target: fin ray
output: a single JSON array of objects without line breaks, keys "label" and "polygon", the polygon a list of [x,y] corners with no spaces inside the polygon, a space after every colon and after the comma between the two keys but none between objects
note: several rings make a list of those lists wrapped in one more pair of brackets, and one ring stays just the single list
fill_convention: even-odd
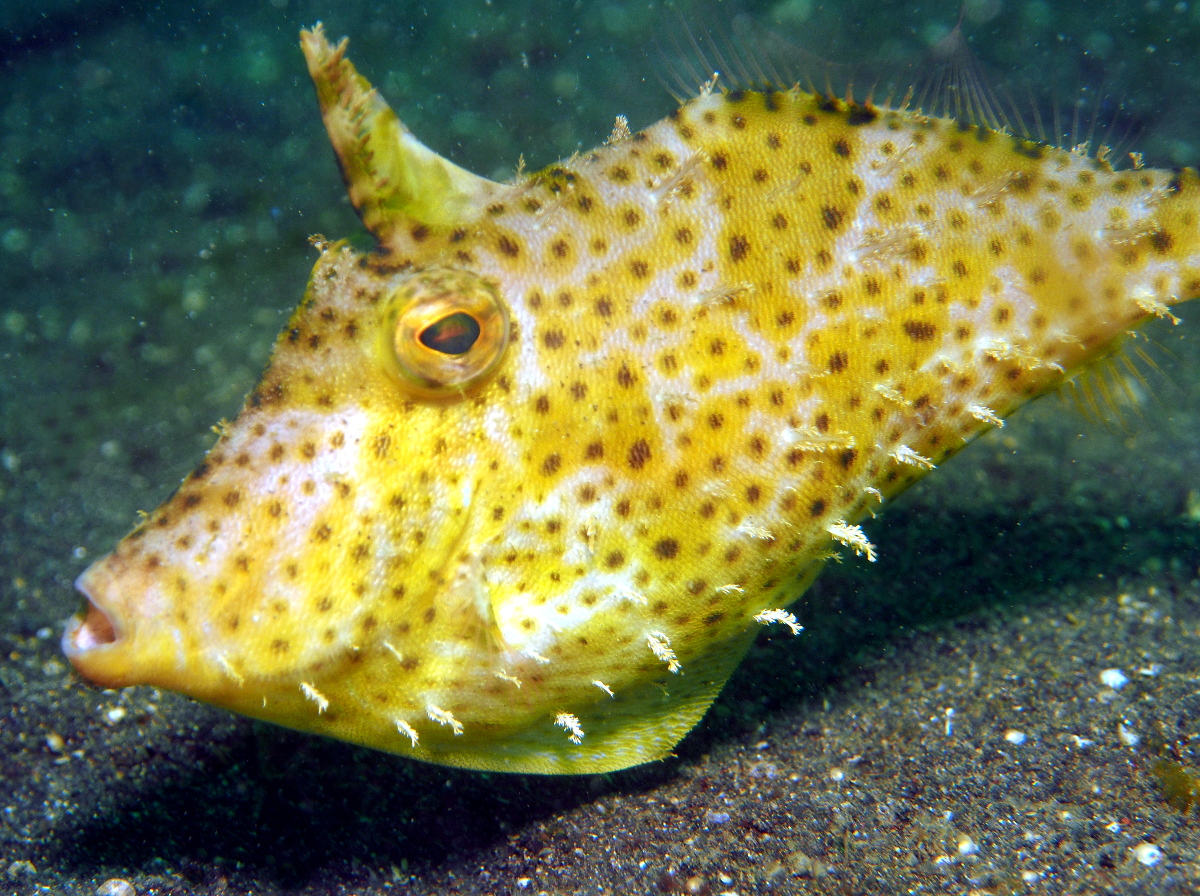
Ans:
[{"label": "fin ray", "polygon": [[320,22],[313,29],[301,31],[301,45],[315,86],[324,122],[343,173],[351,200],[363,222],[384,247],[395,248],[406,226],[459,224],[475,219],[496,195],[512,189],[469,172],[435,153],[415,138],[381,96],[345,57],[347,39],[332,47],[326,38]]}]

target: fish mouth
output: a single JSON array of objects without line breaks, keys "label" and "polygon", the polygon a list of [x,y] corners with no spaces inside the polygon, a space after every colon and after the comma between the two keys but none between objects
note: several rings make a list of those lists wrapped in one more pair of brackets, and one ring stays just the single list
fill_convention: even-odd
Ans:
[{"label": "fish mouth", "polygon": [[76,651],[84,651],[101,646],[115,643],[118,639],[115,626],[110,616],[85,595],[85,606],[81,609],[82,619],[77,617],[71,622],[75,623],[67,646]]},{"label": "fish mouth", "polygon": [[122,664],[120,660],[129,639],[118,612],[99,596],[109,590],[101,588],[96,580],[101,574],[99,564],[95,564],[78,577],[74,585],[85,599],[80,611],[67,622],[61,641],[63,652],[82,676],[96,684],[107,687],[119,687],[126,683],[119,671]]}]

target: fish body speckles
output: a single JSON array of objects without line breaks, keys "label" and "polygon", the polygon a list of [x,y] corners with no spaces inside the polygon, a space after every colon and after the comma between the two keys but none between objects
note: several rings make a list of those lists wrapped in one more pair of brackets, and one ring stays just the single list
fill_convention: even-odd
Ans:
[{"label": "fish body speckles", "polygon": [[353,201],[381,248],[365,256],[342,244],[323,245],[305,297],[279,339],[269,368],[243,411],[176,495],[79,580],[90,607],[67,628],[65,650],[84,675],[108,686],[153,682],[261,718],[444,764],[508,771],[578,772],[612,770],[663,756],[702,716],[762,624],[803,627],[785,608],[836,551],[887,562],[857,522],[1021,406],[1112,350],[1128,330],[1200,293],[1200,185],[1194,172],[1112,171],[1104,162],[971,125],[792,91],[707,93],[636,135],[619,126],[606,146],[507,185],[488,182],[422,147],[317,27],[301,41]]}]

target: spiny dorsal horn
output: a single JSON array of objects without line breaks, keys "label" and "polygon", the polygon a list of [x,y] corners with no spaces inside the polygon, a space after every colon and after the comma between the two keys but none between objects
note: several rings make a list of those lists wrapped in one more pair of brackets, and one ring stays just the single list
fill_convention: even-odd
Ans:
[{"label": "spiny dorsal horn", "polygon": [[324,123],[341,166],[351,200],[363,222],[384,247],[395,248],[404,240],[398,235],[418,224],[440,225],[467,223],[477,217],[497,195],[511,189],[466,171],[427,148],[411,134],[380,95],[344,56],[349,41],[343,39],[335,48],[330,45],[319,22],[310,30],[301,31],[301,45],[318,97]]}]

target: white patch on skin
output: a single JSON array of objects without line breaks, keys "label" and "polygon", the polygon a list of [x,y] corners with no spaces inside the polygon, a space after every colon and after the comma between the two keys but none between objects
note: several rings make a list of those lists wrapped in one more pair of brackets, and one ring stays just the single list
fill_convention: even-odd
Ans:
[{"label": "white patch on skin", "polygon": [[502,446],[507,456],[517,456],[518,452],[517,442],[513,437],[511,430],[513,420],[511,408],[504,402],[490,402],[485,406],[481,423],[481,427],[488,442]]},{"label": "white patch on skin", "polygon": [[[602,617],[624,602],[632,599],[639,604],[645,602],[637,597],[631,574],[623,571],[613,572],[590,569],[582,577],[562,586],[562,590],[551,600],[539,606],[530,593],[513,593],[496,607],[496,623],[504,642],[525,653],[548,651],[558,640],[558,632],[582,630],[598,617]],[[591,607],[581,599],[586,592],[598,597]],[[537,624],[531,632],[520,624],[525,619],[532,619]],[[560,607],[567,607],[566,612],[560,612]]]},{"label": "white patch on skin", "polygon": [[[320,448],[314,458],[300,463],[293,460],[261,464],[250,473],[223,466],[214,471],[209,486],[212,490],[232,485],[258,501],[276,497],[285,508],[279,531],[271,541],[272,553],[254,560],[270,569],[282,566],[284,557],[302,553],[311,535],[312,527],[332,503],[335,485],[340,481],[359,482],[360,443],[369,418],[361,411],[351,409],[335,414],[290,409],[261,420],[267,431],[260,437],[250,437],[248,428],[235,429],[222,449],[231,456],[244,449],[259,454],[275,441],[288,447],[293,458],[296,445],[309,433]],[[181,558],[176,548],[169,562],[186,562],[200,592],[211,594],[229,559],[244,547],[243,534],[236,529],[237,517],[234,513],[218,533],[207,533],[194,550],[184,552]],[[290,588],[276,577],[270,578],[271,596],[293,602],[302,595],[300,587]],[[221,640],[223,636],[213,619],[204,620],[206,639]],[[341,448],[329,447],[327,435],[336,428],[346,435]],[[378,496],[356,495],[356,505],[362,510],[373,508]],[[302,490],[306,479],[315,483],[315,494],[305,494]]]},{"label": "white patch on skin", "polygon": [[244,685],[244,677],[238,673],[226,655],[220,652],[215,659],[216,663],[222,670],[227,675],[236,682],[240,688]]},{"label": "white patch on skin", "polygon": [[455,614],[473,614],[479,622],[490,627],[493,621],[493,613],[491,603],[491,592],[485,579],[484,568],[479,556],[474,553],[469,553],[459,561],[453,570],[451,580],[439,595],[439,604]]},{"label": "white patch on skin", "polygon": [[855,447],[855,440],[853,435],[845,432],[833,433],[823,433],[812,427],[799,428],[787,427],[783,430],[783,444],[789,448],[800,448],[806,451],[814,451],[818,452],[844,450]]},{"label": "white patch on skin", "polygon": [[[598,206],[609,209],[633,206],[643,214],[644,225],[631,231],[610,233],[608,250],[603,257],[580,251],[571,279],[582,284],[592,275],[603,277],[614,259],[624,263],[657,240],[664,215],[670,215],[670,199],[658,203],[644,182],[644,161],[632,157],[626,141],[598,150],[604,161],[588,167],[587,187]],[[526,305],[526,298],[538,289],[549,303],[561,285],[560,278],[542,273],[536,264],[513,269],[495,256],[490,249],[480,247],[475,268],[482,276],[489,276],[505,284],[505,303],[520,332],[526,335],[508,348],[519,353],[513,365],[515,401],[520,402],[554,385],[555,368],[545,361],[538,323],[545,323],[544,315]],[[629,351],[641,355],[640,347],[628,345],[624,328],[582,329],[576,325],[565,332],[568,340],[586,337],[579,346],[571,349],[580,364],[600,364]],[[713,209],[715,189],[699,170],[694,182],[702,194],[687,201],[689,223],[703,223],[702,233],[694,233],[696,257],[712,257],[722,221]],[[507,222],[536,258],[556,231],[548,228],[543,216],[516,216]],[[677,292],[673,269],[656,274],[634,298],[639,310],[663,298],[676,298]],[[654,143],[685,162],[696,151],[683,142],[670,124],[663,121],[647,131]],[[488,433],[506,446],[513,442],[507,428],[511,422],[503,412],[488,416]],[[627,184],[616,184],[599,171],[624,160],[637,173]],[[574,234],[578,229],[578,220],[566,221],[565,229]],[[569,188],[562,201],[572,201]],[[596,340],[593,348],[586,343]]]},{"label": "white patch on skin", "polygon": [[[331,505],[337,481],[356,482],[359,445],[368,417],[354,408],[335,413],[288,409],[258,418],[266,431],[258,435],[249,427],[230,427],[219,449],[229,458],[244,452],[251,458],[248,465],[221,464],[211,467],[203,487],[213,502],[235,490],[246,500],[260,502],[277,498],[285,509],[271,538],[260,540],[245,530],[246,519],[235,512],[218,512],[216,532],[206,524],[215,517],[202,505],[199,512],[182,512],[168,526],[145,529],[141,544],[143,553],[159,557],[163,570],[178,569],[186,576],[191,605],[186,633],[173,624],[178,598],[170,589],[175,579],[165,573],[148,578],[136,595],[125,600],[125,611],[137,619],[147,638],[154,628],[173,645],[177,668],[186,668],[198,644],[211,663],[236,682],[255,674],[256,663],[245,652],[255,638],[245,630],[261,618],[261,614],[245,613],[243,629],[233,634],[222,623],[225,616],[219,585],[235,559],[252,542],[255,548],[250,571],[265,584],[256,601],[260,607],[276,599],[296,607],[311,594],[302,586],[289,584],[283,576],[262,575],[260,571],[282,568],[292,556],[303,556],[318,516]],[[320,447],[312,461],[297,461],[297,444],[310,438]],[[275,441],[289,449],[280,463],[268,460],[266,454]],[[345,433],[344,443],[338,449],[329,445],[328,434],[335,428]],[[358,495],[359,507],[374,507],[375,496]],[[311,478],[316,492],[307,496],[300,489]],[[297,653],[298,667],[308,662],[302,652]]]},{"label": "white patch on skin", "polygon": [[[704,160],[703,153],[692,149],[689,154],[678,163],[673,171],[666,173],[654,186],[650,192],[656,206],[666,206],[678,193],[680,187],[685,180],[702,175],[702,167]],[[689,147],[679,141],[686,151]]]},{"label": "white patch on skin", "polygon": [[[518,396],[527,396],[552,385],[551,369],[543,362],[538,323],[539,317],[535,311],[525,306],[525,298],[535,288],[545,288],[545,284],[523,283],[519,285],[513,283],[506,291],[505,299],[511,318],[516,321],[523,336],[516,340],[510,339],[506,353],[516,353],[512,366]],[[506,425],[512,421],[508,409],[499,407],[505,403],[497,403],[497,410],[503,418],[504,428],[501,434],[504,444],[514,444]]]},{"label": "white patch on skin", "polygon": [[753,320],[747,314],[732,312],[727,315],[733,331],[740,337],[748,352],[758,356],[760,364],[758,369],[716,384],[714,388],[724,390],[715,394],[734,394],[740,391],[748,391],[759,388],[764,381],[792,382],[797,370],[811,371],[813,364],[808,354],[809,344],[805,337],[814,327],[813,318],[825,316],[811,304],[804,312],[806,319],[804,325],[798,328],[793,338],[786,343],[789,350],[788,362],[782,362],[777,358],[782,341],[769,335],[776,326],[774,321],[766,322],[762,327],[756,327]]}]

